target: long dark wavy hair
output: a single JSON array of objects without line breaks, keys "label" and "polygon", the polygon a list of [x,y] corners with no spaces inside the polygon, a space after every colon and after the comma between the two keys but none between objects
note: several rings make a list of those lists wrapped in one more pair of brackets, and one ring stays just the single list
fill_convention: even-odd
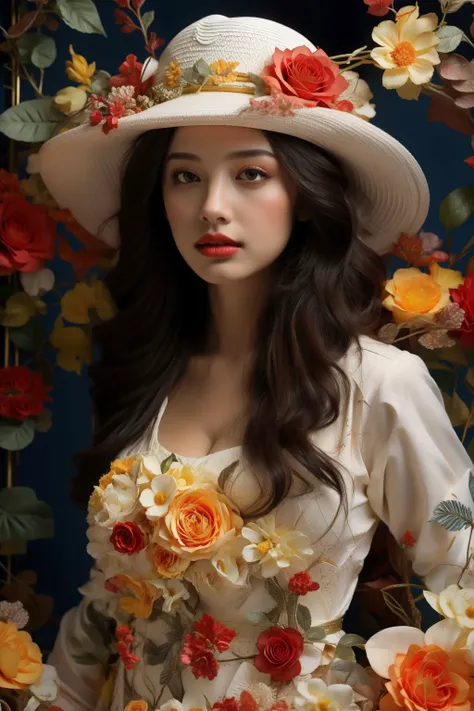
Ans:
[{"label": "long dark wavy hair", "polygon": [[[323,149],[290,135],[264,132],[275,153],[297,186],[294,226],[288,244],[276,262],[274,287],[260,316],[252,370],[249,381],[250,409],[243,441],[243,455],[255,472],[264,495],[247,515],[263,515],[276,506],[288,492],[292,477],[292,458],[318,482],[337,491],[345,508],[347,503],[343,477],[331,458],[313,445],[310,435],[337,420],[350,385],[337,363],[360,334],[373,335],[381,317],[381,287],[385,274],[384,261],[359,239],[357,213],[350,180],[339,160]],[[139,440],[151,426],[166,396],[173,390],[184,373],[191,357],[204,351],[210,316],[207,284],[190,269],[177,250],[166,218],[162,196],[162,170],[174,129],[158,129],[142,134],[133,145],[124,166],[118,220],[121,243],[118,262],[105,280],[118,309],[116,317],[94,328],[99,357],[90,370],[95,421],[92,447],[76,455],[78,474],[73,483],[73,498],[85,506],[93,486],[121,451]]]}]

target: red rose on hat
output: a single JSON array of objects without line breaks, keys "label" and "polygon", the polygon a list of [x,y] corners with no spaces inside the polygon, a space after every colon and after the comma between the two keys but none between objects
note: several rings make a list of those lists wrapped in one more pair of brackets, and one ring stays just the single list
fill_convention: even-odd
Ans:
[{"label": "red rose on hat", "polygon": [[40,205],[34,205],[19,195],[4,201],[0,202],[0,275],[9,275],[16,271],[27,272],[36,272],[43,266],[43,262],[54,257],[56,230],[55,224],[44,207]]},{"label": "red rose on hat", "polygon": [[468,274],[465,278],[464,283],[460,285],[457,289],[450,289],[450,293],[452,300],[460,306],[465,312],[464,322],[460,330],[452,332],[466,347],[474,347],[474,274]]},{"label": "red rose on hat", "polygon": [[119,522],[114,525],[110,540],[116,551],[122,554],[131,555],[140,551],[144,548],[144,534],[140,527],[135,522]]},{"label": "red rose on hat", "polygon": [[301,673],[301,667],[300,658],[303,652],[304,639],[300,632],[293,628],[283,628],[274,626],[261,633],[257,640],[258,655],[254,659],[255,667],[261,672],[270,675],[274,681],[289,681]]},{"label": "red rose on hat", "polygon": [[283,50],[275,49],[272,59],[273,63],[265,67],[260,75],[270,89],[301,100],[301,106],[322,106],[333,109],[337,104],[337,99],[349,85],[348,81],[340,75],[338,65],[332,61],[324,51],[320,49],[313,52],[306,46],[301,46],[291,50],[287,49]]},{"label": "red rose on hat", "polygon": [[46,387],[39,373],[30,370],[23,366],[11,366],[0,370],[0,415],[9,418],[22,421],[33,415],[40,415],[44,409],[44,402],[52,400],[48,395],[49,387]]}]

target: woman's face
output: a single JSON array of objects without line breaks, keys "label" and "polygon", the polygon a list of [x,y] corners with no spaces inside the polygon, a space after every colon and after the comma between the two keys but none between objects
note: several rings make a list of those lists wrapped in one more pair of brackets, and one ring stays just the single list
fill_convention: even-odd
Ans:
[{"label": "woman's face", "polygon": [[292,230],[296,188],[292,180],[279,164],[270,145],[262,132],[255,129],[223,126],[180,127],[175,133],[169,148],[163,175],[163,196],[166,213],[177,248],[191,269],[208,283],[222,284],[247,278],[264,270],[276,260],[286,246]]}]

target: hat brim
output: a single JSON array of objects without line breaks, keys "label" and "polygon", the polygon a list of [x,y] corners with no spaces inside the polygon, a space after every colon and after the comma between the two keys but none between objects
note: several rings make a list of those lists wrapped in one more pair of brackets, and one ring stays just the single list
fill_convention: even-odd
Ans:
[{"label": "hat brim", "polygon": [[[365,241],[378,253],[387,252],[402,232],[417,234],[425,221],[429,206],[429,190],[424,174],[414,157],[394,138],[374,125],[352,114],[320,107],[298,108],[292,116],[269,115],[255,110],[243,111],[249,104],[249,95],[223,92],[200,92],[181,96],[120,120],[118,128],[105,135],[99,127],[83,126],[59,135],[42,146],[39,156],[40,173],[47,187],[60,206],[68,208],[79,223],[96,236],[104,222],[118,210],[121,169],[124,157],[132,142],[139,135],[151,129],[197,125],[222,125],[246,127],[283,133],[298,137],[324,148],[340,158],[351,175],[355,190],[359,193],[360,221]],[[119,244],[116,219],[110,221],[98,236],[114,247]]]}]

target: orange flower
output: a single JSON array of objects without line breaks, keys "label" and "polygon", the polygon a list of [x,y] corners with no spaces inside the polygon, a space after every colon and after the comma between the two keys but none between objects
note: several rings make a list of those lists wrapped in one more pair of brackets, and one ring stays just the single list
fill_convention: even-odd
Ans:
[{"label": "orange flower", "polygon": [[411,531],[407,529],[403,535],[401,539],[401,544],[406,546],[411,547],[415,546],[416,542],[416,539],[414,535]]},{"label": "orange flower", "polygon": [[122,597],[120,601],[120,606],[123,611],[138,618],[144,619],[148,619],[151,615],[154,603],[162,594],[162,590],[158,589],[155,585],[145,581],[138,581],[125,574],[112,577],[108,582],[115,586],[121,592],[128,591],[132,595]]},{"label": "orange flower", "polygon": [[126,707],[124,711],[148,711],[148,704],[146,701],[142,700],[134,700],[129,703]]},{"label": "orange flower", "polygon": [[449,289],[458,287],[463,281],[461,272],[449,269],[445,269],[436,264],[430,264],[430,275],[415,267],[397,270],[391,280],[387,281],[385,288],[387,295],[383,302],[384,307],[392,312],[396,323],[404,323],[420,316],[427,320],[434,320],[435,316],[451,302]]},{"label": "orange flower", "polygon": [[12,622],[0,622],[0,688],[15,689],[24,689],[38,682],[43,672],[42,655],[38,646],[32,642],[31,636],[26,631],[19,631]]},{"label": "orange flower", "polygon": [[175,554],[165,549],[158,545],[153,546],[152,559],[153,564],[158,574],[165,578],[181,578],[183,573],[189,565],[189,560],[186,560]]},{"label": "orange flower", "polygon": [[155,541],[165,548],[189,560],[195,560],[209,558],[215,553],[222,544],[233,538],[236,532],[242,528],[243,522],[229,500],[223,494],[212,489],[203,487],[189,489],[177,494],[170,504],[169,509],[155,535]]},{"label": "orange flower", "polygon": [[404,708],[410,711],[470,711],[474,700],[474,681],[470,677],[474,671],[472,666],[466,662],[466,652],[462,650],[447,651],[434,644],[422,647],[412,643],[405,654],[396,654],[395,663],[389,667],[390,681],[386,685],[389,694],[380,701],[380,711],[393,711],[400,708]]}]

